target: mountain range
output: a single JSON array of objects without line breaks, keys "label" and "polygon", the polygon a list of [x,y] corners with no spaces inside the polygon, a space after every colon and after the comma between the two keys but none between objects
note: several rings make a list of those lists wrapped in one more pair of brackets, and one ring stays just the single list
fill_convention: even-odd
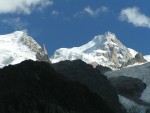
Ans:
[{"label": "mountain range", "polygon": [[55,51],[54,55],[50,58],[51,62],[54,63],[66,60],[73,60],[80,59],[85,62],[89,64],[96,65],[101,65],[115,69],[128,66],[129,65],[137,64],[145,62],[148,60],[149,60],[149,56],[146,56],[145,58],[139,53],[132,49],[128,48],[121,43],[114,34],[110,32],[107,32],[103,35],[99,35],[94,37],[94,39],[83,45],[79,47],[67,48],[61,48]]},{"label": "mountain range", "polygon": [[[6,109],[8,108],[17,110],[19,111],[20,107],[15,107],[21,103],[24,112],[30,112],[25,110],[28,104],[31,102],[29,106],[32,109],[36,107],[37,110],[39,105],[43,105],[47,104],[54,107],[53,105],[57,106],[64,111],[71,113],[70,111],[73,110],[73,113],[86,113],[90,112],[97,113],[103,112],[118,113],[150,113],[150,100],[149,96],[150,88],[149,76],[150,64],[150,55],[143,55],[133,49],[129,48],[124,45],[119,41],[114,33],[107,32],[102,35],[95,36],[92,40],[85,44],[79,47],[65,48],[61,48],[55,51],[53,55],[49,59],[48,53],[44,45],[39,45],[33,38],[29,36],[25,33],[21,31],[16,31],[12,33],[5,35],[0,35],[0,82],[1,80],[0,88],[2,92],[0,94],[1,103],[0,104],[0,111],[2,112],[1,108]],[[71,98],[71,94],[74,99],[72,105],[70,100]],[[66,101],[62,98],[67,98],[67,94],[70,99]],[[11,107],[5,103],[5,98],[11,106]],[[36,96],[34,92],[41,93]],[[15,97],[11,99],[8,94]],[[34,98],[32,102],[30,100],[31,96]],[[30,83],[31,88],[27,89]],[[54,93],[52,95],[48,89]],[[69,94],[61,92],[67,92],[71,92]],[[85,104],[85,106],[81,105],[77,103]],[[19,100],[16,99],[18,94]],[[92,97],[91,101],[88,97]],[[16,100],[16,104],[12,102]],[[93,107],[91,103],[95,103]],[[7,113],[11,113],[7,109]],[[40,109],[41,111],[45,109],[48,108]],[[7,88],[9,90],[2,90]],[[61,87],[61,85],[67,88]],[[21,88],[25,89],[25,92]],[[86,95],[85,99],[83,95]],[[52,113],[50,112],[44,112],[47,113]],[[45,87],[45,90],[42,89]],[[24,92],[26,95],[23,95]],[[6,86],[6,88],[2,87]],[[100,108],[97,106],[101,106]]]},{"label": "mountain range", "polygon": [[21,31],[17,31],[10,34],[4,35],[0,35],[0,54],[1,52],[0,61],[0,66],[1,68],[10,64],[16,64],[28,59],[35,60],[33,61],[42,59],[47,61],[51,61],[51,63],[55,63],[66,60],[75,60],[80,59],[88,64],[92,64],[94,66],[98,65],[102,65],[108,67],[112,69],[116,69],[128,66],[129,65],[134,65],[146,62],[150,60],[150,56],[149,55],[143,56],[141,54],[134,50],[130,48],[128,48],[121,43],[113,33],[109,32],[107,32],[103,35],[99,35],[94,37],[94,39],[83,45],[79,47],[67,48],[61,48],[55,51],[55,53],[48,60],[48,55],[45,46],[40,46],[33,38],[29,36],[25,33]]}]

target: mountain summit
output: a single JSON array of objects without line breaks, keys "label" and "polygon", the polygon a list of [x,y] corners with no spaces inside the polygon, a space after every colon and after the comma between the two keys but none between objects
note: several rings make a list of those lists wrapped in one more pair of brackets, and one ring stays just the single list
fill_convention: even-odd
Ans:
[{"label": "mountain summit", "polygon": [[43,56],[44,56],[43,53],[42,48],[32,37],[28,36],[25,32],[20,31],[16,31],[10,34],[2,35],[0,35],[0,68],[1,68],[10,64],[16,64],[28,59],[35,60],[33,61],[38,60]]},{"label": "mountain summit", "polygon": [[110,32],[107,32],[103,34],[105,35],[99,35],[94,37],[94,39],[89,42],[88,43],[83,45],[79,47],[67,48],[61,48],[55,51],[54,55],[51,58],[51,62],[54,63],[61,61],[68,60],[73,60],[80,59],[89,64],[98,65],[98,64],[101,65],[113,68],[113,69],[122,67],[123,66],[131,60],[134,56],[132,51],[135,51],[130,49],[129,49],[122,44],[116,37],[115,34],[114,34]]}]

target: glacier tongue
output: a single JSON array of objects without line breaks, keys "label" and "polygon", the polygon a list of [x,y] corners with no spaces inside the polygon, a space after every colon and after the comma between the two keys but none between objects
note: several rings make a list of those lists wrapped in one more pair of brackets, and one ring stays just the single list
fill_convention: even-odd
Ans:
[{"label": "glacier tongue", "polygon": [[1,68],[10,64],[16,64],[28,59],[35,60],[36,60],[36,50],[40,49],[41,47],[30,37],[25,33],[21,31],[17,31],[15,32],[10,34],[4,35],[0,35],[0,68]]},{"label": "glacier tongue", "polygon": [[94,39],[86,44],[83,45],[79,47],[67,48],[61,48],[55,51],[54,55],[50,58],[52,63],[61,62],[59,61],[68,60],[73,60],[80,59],[89,64],[96,63],[101,65],[110,67],[114,69],[120,67],[127,62],[132,58],[133,58],[133,56],[130,52],[128,48],[127,48],[116,38],[115,34],[114,34],[110,32],[107,32],[103,35],[99,35],[94,37]]}]

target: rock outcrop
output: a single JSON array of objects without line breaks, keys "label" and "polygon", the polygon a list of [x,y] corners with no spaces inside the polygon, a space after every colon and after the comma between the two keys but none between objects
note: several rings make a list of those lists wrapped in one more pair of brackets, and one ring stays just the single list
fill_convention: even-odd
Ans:
[{"label": "rock outcrop", "polygon": [[33,38],[29,36],[25,33],[23,33],[22,38],[19,40],[17,41],[19,41],[23,44],[27,46],[34,52],[38,52],[39,48],[40,50],[40,45],[35,41],[32,39]]},{"label": "rock outcrop", "polygon": [[143,56],[141,53],[137,53],[132,59],[128,60],[128,62],[121,66],[124,67],[135,64],[136,63],[144,63],[148,61],[143,57]]},{"label": "rock outcrop", "polygon": [[36,58],[38,61],[42,61],[49,62],[50,64],[50,60],[48,54],[48,53],[44,44],[43,44],[41,49],[38,50],[36,54]]},{"label": "rock outcrop", "polygon": [[117,50],[113,45],[111,55],[111,59],[112,59],[116,67],[119,67],[119,63],[118,58]]},{"label": "rock outcrop", "polygon": [[136,58],[137,62],[142,63],[147,62],[147,61],[143,56],[141,53],[137,53],[135,56],[135,60]]}]

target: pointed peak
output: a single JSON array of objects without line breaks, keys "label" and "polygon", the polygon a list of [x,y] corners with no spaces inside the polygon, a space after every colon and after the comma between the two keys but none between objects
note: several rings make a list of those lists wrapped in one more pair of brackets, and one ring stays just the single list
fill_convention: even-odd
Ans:
[{"label": "pointed peak", "polygon": [[107,31],[109,32],[105,32],[104,35],[104,37],[108,39],[106,40],[117,40],[116,35],[114,33]]},{"label": "pointed peak", "polygon": [[106,36],[115,36],[115,34],[109,31],[108,31],[103,34]]},{"label": "pointed peak", "polygon": [[23,31],[14,31],[13,34],[22,34],[26,32]]},{"label": "pointed peak", "polygon": [[107,32],[106,32],[102,35],[95,36],[93,40],[95,42],[109,41],[113,41],[117,40],[116,35],[113,33],[109,31]]},{"label": "pointed peak", "polygon": [[44,43],[42,46],[42,51],[43,53],[41,54],[48,55],[45,45]]},{"label": "pointed peak", "polygon": [[27,33],[23,31],[15,31],[12,33],[11,34],[17,35],[15,36],[20,36],[27,35]]}]

